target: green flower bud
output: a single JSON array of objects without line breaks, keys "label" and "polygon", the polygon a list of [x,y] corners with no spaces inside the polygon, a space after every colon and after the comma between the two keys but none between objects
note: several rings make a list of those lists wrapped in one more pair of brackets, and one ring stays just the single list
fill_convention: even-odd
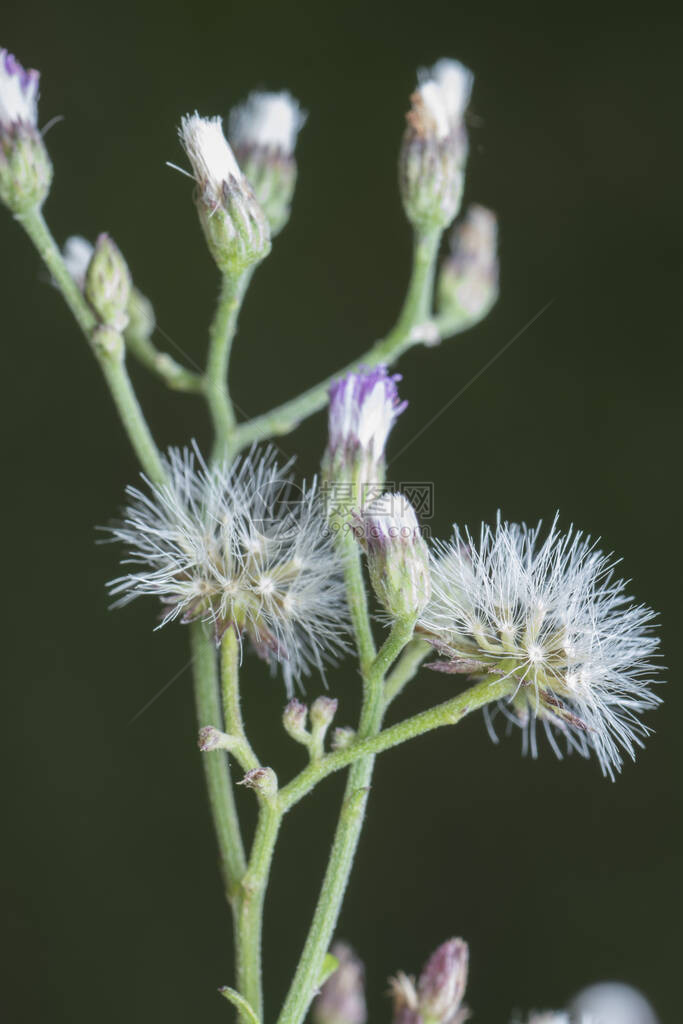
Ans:
[{"label": "green flower bud", "polygon": [[25,70],[7,50],[0,48],[0,200],[18,215],[40,207],[48,194],[53,174],[52,165],[37,125],[37,102],[39,86],[39,73],[33,69]]},{"label": "green flower bud", "polygon": [[182,118],[179,135],[192,166],[197,187],[195,199],[200,221],[210,251],[222,274],[238,275],[267,255],[271,247],[268,223],[222,132],[222,121],[219,117],[208,119],[195,114]]},{"label": "green flower bud", "polygon": [[385,494],[365,508],[356,519],[356,534],[366,551],[371,581],[379,601],[393,618],[416,617],[422,612],[430,597],[431,587],[428,549],[421,535],[414,509],[402,494]]},{"label": "green flower bud", "polygon": [[128,322],[128,315],[127,311],[131,289],[131,278],[125,259],[116,245],[106,234],[101,234],[98,238],[85,276],[84,293],[87,300],[102,323],[122,332]]},{"label": "green flower bud", "polygon": [[497,300],[499,272],[497,252],[497,221],[494,213],[480,205],[470,205],[464,219],[453,230],[450,242],[450,252],[441,269],[437,285],[437,301],[439,315],[464,327],[473,325],[485,317]]}]

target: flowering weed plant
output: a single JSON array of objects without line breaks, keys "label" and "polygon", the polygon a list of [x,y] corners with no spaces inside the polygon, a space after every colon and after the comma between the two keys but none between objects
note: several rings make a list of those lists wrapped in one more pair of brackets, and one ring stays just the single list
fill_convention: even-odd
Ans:
[{"label": "flowering weed plant", "polygon": [[[558,756],[568,749],[596,757],[604,774],[614,780],[625,754],[633,758],[651,729],[643,714],[654,708],[657,647],[653,612],[631,600],[613,559],[580,531],[495,521],[474,535],[456,525],[450,540],[427,542],[409,498],[385,485],[386,453],[392,429],[406,406],[401,378],[389,368],[408,348],[437,345],[482,320],[498,294],[497,222],[493,212],[475,204],[460,216],[468,147],[465,115],[474,81],[470,70],[446,58],[418,74],[399,154],[399,180],[403,205],[414,233],[414,259],[406,298],[393,329],[353,364],[267,413],[239,422],[229,393],[229,364],[240,308],[254,273],[289,220],[296,181],[295,143],[307,116],[290,93],[253,93],[229,114],[227,137],[220,117],[189,113],[178,126],[201,228],[222,283],[202,373],[184,366],[154,345],[154,308],[133,282],[124,256],[107,234],[92,242],[74,235],[59,250],[42,214],[54,172],[38,123],[38,76],[0,49],[0,198],[32,241],[97,360],[141,469],[142,481],[127,488],[123,511],[107,532],[123,549],[121,574],[108,585],[116,607],[141,596],[156,599],[157,628],[187,625],[192,652],[199,737],[225,892],[232,915],[236,956],[234,978],[219,990],[246,1024],[265,1021],[261,940],[264,902],[282,819],[330,773],[346,770],[346,787],[320,893],[288,993],[274,1018],[281,1024],[300,1024],[311,1010],[316,1024],[365,1024],[363,965],[349,946],[332,940],[365,817],[375,757],[383,751],[482,709],[494,739],[499,721],[521,727],[524,749],[536,756],[538,726]],[[395,1024],[462,1024],[471,1014],[465,1002],[469,952],[462,938],[439,945],[416,980],[401,972],[391,981]],[[241,710],[240,681],[252,654],[265,660],[283,682],[284,732],[306,750],[307,766],[286,782],[254,748]],[[170,389],[204,397],[214,428],[213,449],[203,454],[189,437],[185,449],[159,450],[127,373],[127,358],[136,359]],[[266,443],[330,405],[319,481],[301,482]],[[363,702],[357,723],[333,727],[345,695],[319,697],[308,707],[302,700],[306,676],[320,675],[353,650],[360,669]],[[424,666],[454,676],[453,697],[390,726],[383,726],[386,711]],[[247,851],[234,797],[235,783],[251,789],[258,807],[258,823]],[[574,1015],[537,1013],[528,1020],[612,1024],[603,1007],[598,1019],[584,1000]],[[346,505],[323,501],[323,489],[345,488]],[[446,259],[437,267],[443,235],[453,224]]]}]

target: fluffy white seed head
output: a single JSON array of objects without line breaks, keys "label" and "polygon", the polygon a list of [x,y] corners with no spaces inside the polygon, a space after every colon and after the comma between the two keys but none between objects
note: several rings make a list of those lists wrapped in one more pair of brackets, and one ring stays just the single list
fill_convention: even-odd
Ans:
[{"label": "fluffy white seed head", "polygon": [[638,715],[660,703],[650,688],[657,670],[652,660],[659,642],[652,632],[654,613],[647,607],[630,602],[624,582],[614,576],[614,559],[601,553],[590,539],[574,529],[562,535],[555,520],[545,541],[539,541],[541,524],[535,528],[498,521],[496,528],[483,525],[478,542],[455,527],[453,541],[436,545],[431,561],[432,597],[420,620],[421,629],[445,658],[440,667],[447,671],[464,671],[510,678],[515,688],[510,698],[498,706],[504,717],[523,728],[525,748],[536,756],[536,723],[540,721],[555,752],[561,756],[556,738],[558,734],[585,757],[593,749],[605,774],[612,778],[622,764],[621,750],[632,758],[649,731]]},{"label": "fluffy white seed head", "polygon": [[305,122],[307,115],[301,108],[297,100],[287,91],[278,92],[252,92],[245,102],[231,111],[229,123],[229,136],[236,149],[262,149],[273,155],[292,156],[294,151],[298,134]]},{"label": "fluffy white seed head", "polygon": [[441,141],[447,138],[460,139],[464,131],[464,117],[470,98],[474,77],[471,71],[458,61],[445,58],[440,60],[429,69],[421,69],[418,75],[418,88],[413,98],[414,114],[414,123],[419,129],[419,134]]},{"label": "fluffy white seed head", "polygon": [[601,982],[583,990],[571,1001],[569,1020],[577,1019],[597,1024],[658,1024],[658,1019],[651,1005],[639,991],[629,985],[617,982]]},{"label": "fluffy white seed head", "polygon": [[0,49],[0,129],[9,130],[13,125],[22,124],[37,127],[37,108],[39,89],[39,72],[32,69],[25,70],[7,49]]},{"label": "fluffy white seed head", "polygon": [[70,236],[66,241],[63,248],[63,258],[70,275],[82,290],[85,282],[86,273],[94,252],[94,247],[88,240],[81,236]]},{"label": "fluffy white seed head", "polygon": [[161,625],[176,619],[186,622],[199,619],[213,623],[218,640],[229,627],[247,636],[258,653],[271,662],[281,662],[287,686],[313,669],[323,670],[323,662],[344,650],[347,616],[341,565],[319,505],[315,487],[296,487],[287,469],[278,466],[272,453],[248,455],[228,467],[208,467],[197,451],[171,450],[167,460],[168,484],[141,490],[130,487],[122,521],[110,529],[113,538],[126,545],[128,571],[109,585],[120,606],[145,593],[157,597],[165,608]]},{"label": "fluffy white seed head", "polygon": [[196,182],[202,192],[220,197],[225,183],[242,181],[242,174],[229,144],[223,132],[221,117],[203,118],[196,112],[182,118],[179,130],[179,138],[191,164]]}]

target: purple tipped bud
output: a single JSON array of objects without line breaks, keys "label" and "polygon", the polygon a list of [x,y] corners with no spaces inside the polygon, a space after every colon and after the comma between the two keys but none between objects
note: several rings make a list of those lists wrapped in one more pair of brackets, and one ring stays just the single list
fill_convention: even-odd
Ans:
[{"label": "purple tipped bud", "polygon": [[364,988],[364,966],[349,945],[337,941],[332,947],[331,952],[338,960],[338,966],[322,987],[321,991],[313,1003],[312,1012],[314,1024],[365,1024],[367,1017],[367,1011]]},{"label": "purple tipped bud", "polygon": [[434,1022],[445,1024],[454,1020],[460,1009],[467,985],[468,963],[468,946],[461,938],[454,938],[442,944],[432,955],[425,966],[420,976],[417,987],[420,1011],[425,1023]]},{"label": "purple tipped bud", "polygon": [[306,728],[306,724],[308,713],[308,709],[306,705],[296,699],[292,699],[287,705],[283,713],[283,725],[286,731],[295,741],[308,745],[310,738],[310,734]]},{"label": "purple tipped bud", "polygon": [[366,551],[371,580],[377,597],[388,612],[395,618],[419,615],[427,604],[431,591],[429,556],[414,510],[406,498],[400,494],[385,494],[371,503],[355,520],[356,535]]},{"label": "purple tipped bud", "polygon": [[441,270],[437,288],[439,313],[450,319],[462,322],[463,327],[470,326],[484,318],[495,303],[498,296],[499,268],[497,249],[497,219],[493,212],[480,205],[470,205],[465,217],[453,230],[450,243],[450,253]]},{"label": "purple tipped bud", "polygon": [[16,215],[41,207],[48,193],[52,178],[52,166],[37,125],[37,106],[39,82],[39,73],[33,69],[25,70],[6,49],[0,49],[0,198]]},{"label": "purple tipped bud", "polygon": [[238,784],[243,785],[258,792],[258,794],[268,800],[276,796],[278,787],[276,774],[271,768],[266,767],[250,770]]},{"label": "purple tipped bud", "polygon": [[[408,402],[399,400],[397,385],[401,375],[389,375],[385,365],[350,373],[334,382],[330,389],[328,446],[323,459],[323,470],[327,483],[354,483],[358,489],[355,499],[359,505],[364,496],[361,492],[369,485],[381,485],[385,472],[385,450],[389,434],[397,418],[406,408]],[[332,493],[329,500],[334,503],[335,497]]]}]

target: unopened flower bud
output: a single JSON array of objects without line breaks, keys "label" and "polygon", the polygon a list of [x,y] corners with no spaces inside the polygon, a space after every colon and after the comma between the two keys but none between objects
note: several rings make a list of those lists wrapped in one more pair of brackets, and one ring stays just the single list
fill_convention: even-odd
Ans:
[{"label": "unopened flower bud", "polygon": [[337,941],[332,947],[331,952],[338,960],[338,967],[323,985],[320,993],[313,1003],[312,1012],[314,1024],[366,1024],[367,1012],[364,987],[364,966],[349,945]]},{"label": "unopened flower bud", "polygon": [[62,252],[64,263],[69,273],[82,292],[84,290],[87,271],[94,252],[94,247],[89,240],[81,236],[70,236],[64,244]]},{"label": "unopened flower bud", "polygon": [[408,218],[415,227],[424,231],[446,228],[460,209],[468,147],[464,118],[472,86],[473,74],[457,61],[444,59],[420,73],[417,90],[413,93],[399,160],[399,178],[404,206]]},{"label": "unopened flower bud", "polygon": [[328,418],[329,432],[328,444],[322,463],[329,515],[347,518],[351,511],[360,507],[377,494],[385,478],[385,450],[389,434],[396,420],[408,403],[399,399],[396,383],[402,378],[399,374],[389,376],[385,365],[350,373],[334,382],[331,387]]},{"label": "unopened flower bud", "polygon": [[238,163],[254,191],[255,196],[269,223],[271,237],[275,237],[287,223],[297,176],[297,169],[294,152],[298,134],[307,117],[297,102],[287,91],[273,93],[267,92],[252,92],[245,102],[231,111],[229,122],[229,138]]},{"label": "unopened flower bud", "polygon": [[393,618],[416,617],[422,612],[429,599],[431,591],[428,549],[424,540],[413,508],[403,494],[384,494],[366,507],[356,519],[355,528],[356,536],[366,551],[369,571],[374,590],[380,602]]},{"label": "unopened flower bud", "polygon": [[480,205],[470,205],[464,219],[453,230],[450,242],[450,253],[442,267],[437,285],[438,311],[449,319],[462,322],[463,326],[470,326],[484,318],[496,302],[498,295],[499,267],[497,252],[497,219],[493,212]]},{"label": "unopened flower bud", "polygon": [[274,771],[268,767],[261,767],[247,772],[243,779],[238,784],[243,785],[258,792],[258,794],[268,800],[272,799],[276,796],[278,788],[277,781],[277,777]]},{"label": "unopened flower bud", "polygon": [[0,198],[14,213],[19,214],[41,207],[49,191],[53,172],[51,163],[41,135],[37,127],[37,105],[39,85],[39,73],[33,69],[25,70],[6,49],[0,49]]},{"label": "unopened flower bud", "polygon": [[127,309],[130,295],[131,285],[130,274],[123,255],[110,237],[102,233],[98,238],[85,277],[84,293],[87,300],[102,323],[118,331],[123,331],[128,321]]},{"label": "unopened flower bud", "polygon": [[154,333],[156,326],[156,319],[153,304],[139,289],[133,286],[131,290],[127,308],[128,320],[126,331],[126,337],[132,336],[139,339],[149,340]]},{"label": "unopened flower bud", "polygon": [[211,254],[223,274],[239,274],[266,256],[270,250],[270,234],[267,221],[223,133],[221,117],[203,118],[196,114],[183,117],[179,131],[179,137],[192,166],[197,187],[195,197],[200,220]]},{"label": "unopened flower bud", "polygon": [[338,727],[334,729],[331,747],[335,751],[346,749],[355,741],[357,734],[355,730],[350,727]]},{"label": "unopened flower bud", "polygon": [[389,988],[393,1003],[392,1024],[422,1024],[419,1010],[417,993],[413,979],[400,970],[395,976],[389,979]]},{"label": "unopened flower bud", "polygon": [[308,714],[308,707],[294,697],[287,705],[283,713],[283,725],[287,733],[297,742],[308,745],[310,738],[310,734],[306,726]]},{"label": "unopened flower bud", "polygon": [[310,709],[311,731],[311,757],[319,757],[323,755],[325,737],[328,729],[337,711],[338,700],[321,695],[314,701]]},{"label": "unopened flower bud", "polygon": [[232,747],[231,737],[213,726],[206,726],[199,729],[198,742],[199,749],[203,752],[209,752],[217,750],[230,750]]},{"label": "unopened flower bud", "polygon": [[462,939],[454,938],[442,944],[432,955],[425,966],[418,981],[417,989],[420,1012],[425,1024],[447,1024],[455,1019],[460,1008],[466,991],[468,968],[468,946]]}]

